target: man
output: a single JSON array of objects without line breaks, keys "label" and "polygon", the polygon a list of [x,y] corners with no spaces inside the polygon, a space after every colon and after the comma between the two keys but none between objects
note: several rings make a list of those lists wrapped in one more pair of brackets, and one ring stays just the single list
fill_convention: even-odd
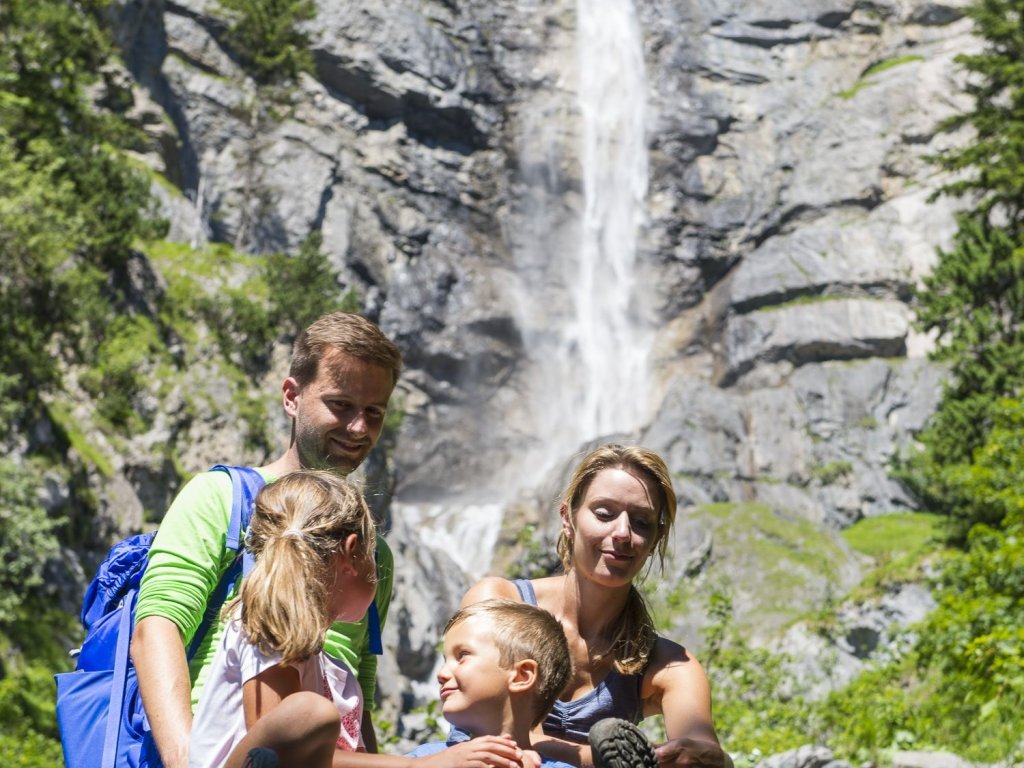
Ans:
[{"label": "man", "polygon": [[[232,497],[230,477],[224,472],[207,472],[194,477],[180,492],[165,517],[152,548],[137,605],[132,654],[147,715],[165,768],[187,768],[192,712],[223,626],[218,623],[208,632],[189,667],[185,649],[200,624],[210,594],[233,555],[224,549]],[[388,402],[401,368],[401,353],[375,324],[357,315],[339,312],[321,317],[302,333],[295,342],[289,375],[282,385],[283,408],[291,421],[290,441],[283,455],[257,470],[268,483],[302,468],[331,469],[347,475],[361,464],[380,437]],[[374,701],[376,657],[367,650],[367,618],[356,624],[335,624],[328,633],[324,650],[357,671],[366,702]],[[379,537],[377,556],[380,576],[375,601],[383,623],[391,597],[393,558],[385,542]],[[376,752],[376,743],[367,708],[361,729],[368,749]]]}]

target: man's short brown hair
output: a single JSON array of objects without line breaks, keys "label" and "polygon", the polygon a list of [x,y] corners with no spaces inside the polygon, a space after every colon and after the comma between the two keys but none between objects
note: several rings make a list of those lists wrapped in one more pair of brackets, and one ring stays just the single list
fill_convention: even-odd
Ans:
[{"label": "man's short brown hair", "polygon": [[402,356],[396,345],[386,337],[377,325],[360,315],[347,312],[336,312],[320,317],[300,334],[294,342],[289,375],[304,386],[316,378],[320,361],[327,349],[333,348],[356,359],[383,367],[391,371],[393,383],[397,383],[402,368]]}]

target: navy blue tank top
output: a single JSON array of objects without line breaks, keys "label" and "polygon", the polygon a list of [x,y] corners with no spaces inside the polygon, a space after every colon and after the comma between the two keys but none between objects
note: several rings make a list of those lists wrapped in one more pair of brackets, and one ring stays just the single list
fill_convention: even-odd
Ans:
[{"label": "navy blue tank top", "polygon": [[[543,728],[545,733],[571,742],[586,744],[590,728],[600,720],[609,717],[625,719],[635,724],[642,720],[642,674],[623,675],[613,668],[603,680],[584,696],[572,701],[556,701],[551,712],[544,721]],[[513,580],[523,602],[537,606],[536,595],[530,580]]]}]

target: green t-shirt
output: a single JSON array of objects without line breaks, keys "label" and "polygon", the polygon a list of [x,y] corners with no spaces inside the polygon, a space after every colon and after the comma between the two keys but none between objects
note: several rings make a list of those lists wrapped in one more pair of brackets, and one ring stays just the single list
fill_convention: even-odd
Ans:
[{"label": "green t-shirt", "polygon": [[[229,475],[221,470],[199,474],[183,487],[166,514],[150,550],[148,566],[142,580],[136,610],[136,622],[148,616],[162,616],[177,625],[187,648],[201,623],[210,594],[236,554],[226,549],[226,536],[230,518],[232,487]],[[368,623],[365,617],[358,623],[337,622],[328,630],[324,649],[327,654],[341,660],[357,673],[367,708],[373,708],[377,657],[368,650]],[[192,683],[192,705],[194,709],[223,630],[223,623],[217,622],[201,643],[189,666]],[[394,575],[393,556],[383,537],[377,537],[378,581],[375,598],[383,627],[389,609]],[[277,479],[261,472],[268,483]]]}]

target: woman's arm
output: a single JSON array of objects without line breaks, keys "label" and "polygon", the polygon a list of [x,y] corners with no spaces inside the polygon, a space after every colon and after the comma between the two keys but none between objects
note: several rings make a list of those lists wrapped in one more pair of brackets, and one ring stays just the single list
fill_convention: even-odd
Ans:
[{"label": "woman's arm", "polygon": [[517,768],[532,767],[532,762],[524,763],[524,754],[510,737],[504,736],[484,736],[456,744],[431,755],[414,757],[335,750],[332,768]]},{"label": "woman's arm", "polygon": [[544,733],[539,725],[531,735],[531,742],[532,748],[546,758],[556,760],[583,768],[594,768],[589,744],[582,744],[571,742]]},{"label": "woman's arm", "polygon": [[732,759],[720,746],[713,722],[710,686],[706,674],[698,661],[681,646],[660,636],[656,642],[653,657],[643,680],[644,715],[660,714],[664,716],[667,742],[657,747],[656,752],[661,765],[677,768],[733,768]]}]

